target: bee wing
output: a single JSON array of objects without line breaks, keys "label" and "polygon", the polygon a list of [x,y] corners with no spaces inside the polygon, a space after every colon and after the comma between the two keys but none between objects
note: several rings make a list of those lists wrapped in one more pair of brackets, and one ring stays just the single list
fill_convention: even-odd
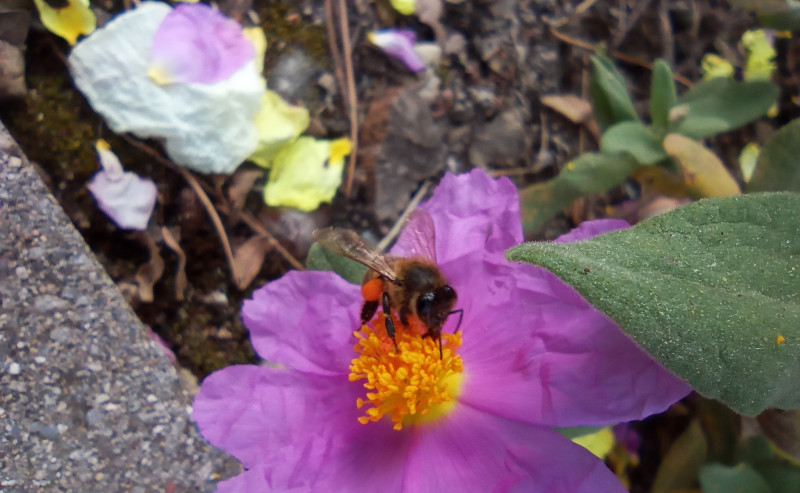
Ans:
[{"label": "bee wing", "polygon": [[404,247],[404,254],[411,257],[420,257],[436,263],[435,242],[435,228],[433,220],[429,213],[420,209],[416,209],[411,215],[402,232],[399,241]]},{"label": "bee wing", "polygon": [[341,228],[330,227],[314,231],[313,236],[314,240],[324,247],[333,252],[358,262],[379,273],[380,275],[393,282],[397,282],[397,277],[387,257],[366,244],[360,236],[353,231]]}]

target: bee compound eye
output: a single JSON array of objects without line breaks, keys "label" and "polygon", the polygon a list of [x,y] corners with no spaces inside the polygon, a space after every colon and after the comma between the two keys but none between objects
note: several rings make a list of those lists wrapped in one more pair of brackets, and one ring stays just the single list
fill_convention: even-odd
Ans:
[{"label": "bee compound eye", "polygon": [[419,296],[416,303],[417,313],[420,318],[424,321],[429,317],[434,305],[435,300],[436,296],[434,291],[427,291]]}]

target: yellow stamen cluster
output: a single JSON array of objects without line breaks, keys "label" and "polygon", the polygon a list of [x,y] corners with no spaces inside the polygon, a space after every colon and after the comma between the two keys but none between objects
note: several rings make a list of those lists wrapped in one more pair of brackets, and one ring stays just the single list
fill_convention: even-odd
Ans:
[{"label": "yellow stamen cluster", "polygon": [[361,424],[378,421],[384,416],[389,416],[396,430],[401,430],[404,425],[425,423],[435,420],[452,409],[463,378],[463,364],[456,351],[461,344],[461,334],[442,334],[442,356],[440,357],[438,341],[431,338],[423,338],[420,334],[426,331],[418,322],[411,322],[409,328],[396,323],[396,340],[399,352],[395,351],[393,343],[386,334],[382,314],[372,322],[372,327],[366,325],[354,333],[358,340],[354,348],[357,355],[351,362],[349,379],[354,382],[365,379],[366,399],[357,399],[358,409],[368,406],[364,415],[358,418]]}]

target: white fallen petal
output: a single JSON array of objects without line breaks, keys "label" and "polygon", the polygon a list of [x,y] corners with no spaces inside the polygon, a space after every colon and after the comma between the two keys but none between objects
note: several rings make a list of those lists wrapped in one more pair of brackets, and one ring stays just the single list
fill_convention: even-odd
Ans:
[{"label": "white fallen petal", "polygon": [[153,137],[164,139],[166,151],[171,159],[179,164],[203,173],[231,173],[256,149],[257,133],[253,120],[260,107],[261,97],[266,87],[254,59],[228,78],[214,84],[178,83],[160,85],[148,76],[148,63],[154,34],[172,7],[158,2],[144,2],[137,8],[120,15],[74,47],[69,57],[69,65],[77,87],[86,97],[93,109],[102,115],[115,132],[131,132],[142,138]]},{"label": "white fallen petal", "polygon": [[155,205],[157,192],[155,184],[151,180],[142,178],[132,172],[125,172],[117,156],[112,152],[104,141],[98,141],[96,146],[102,170],[95,174],[87,187],[97,202],[100,209],[122,229],[145,230]]}]

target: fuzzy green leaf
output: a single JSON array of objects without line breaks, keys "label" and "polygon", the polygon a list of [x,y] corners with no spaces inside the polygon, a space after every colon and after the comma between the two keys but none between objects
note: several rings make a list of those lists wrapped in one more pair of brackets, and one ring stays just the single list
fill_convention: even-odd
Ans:
[{"label": "fuzzy green leaf", "polygon": [[368,268],[353,260],[337,254],[323,247],[319,243],[314,243],[310,249],[306,261],[306,265],[309,270],[326,271],[333,271],[346,280],[354,284],[361,284],[363,278]]},{"label": "fuzzy green leaf", "polygon": [[657,59],[654,64],[651,82],[650,102],[651,120],[654,128],[661,132],[665,131],[669,123],[669,112],[677,98],[677,94],[673,76],[668,64],[663,59]]},{"label": "fuzzy green leaf", "polygon": [[603,131],[614,124],[631,120],[635,121],[639,119],[632,101],[628,93],[625,80],[608,58],[595,54],[591,59],[593,70],[590,87],[590,93],[594,118],[599,127]]},{"label": "fuzzy green leaf", "polygon": [[603,134],[600,145],[603,154],[612,154],[626,152],[632,155],[635,160],[641,165],[651,165],[669,158],[659,139],[646,127],[638,121],[626,121],[612,126]]},{"label": "fuzzy green leaf", "polygon": [[800,409],[800,289],[800,194],[768,193],[705,200],[688,205],[625,230],[614,232],[585,241],[567,244],[529,243],[508,250],[507,258],[543,266],[571,284],[596,307],[610,316],[646,351],[705,396],[718,399],[741,414],[754,415],[769,407]]},{"label": "fuzzy green leaf", "polygon": [[719,77],[700,82],[680,97],[670,112],[669,132],[682,134],[695,139],[705,138],[729,131],[764,116],[775,103],[778,95],[778,88],[773,83],[766,81],[739,82]]},{"label": "fuzzy green leaf", "polygon": [[800,152],[800,118],[785,125],[765,144],[761,150],[755,172],[747,186],[747,191],[800,191]]}]

